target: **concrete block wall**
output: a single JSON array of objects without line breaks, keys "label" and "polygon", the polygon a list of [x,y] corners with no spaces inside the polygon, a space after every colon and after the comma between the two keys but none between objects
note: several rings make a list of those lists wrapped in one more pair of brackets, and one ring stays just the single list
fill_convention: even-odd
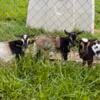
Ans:
[{"label": "concrete block wall", "polygon": [[53,31],[56,30],[60,31],[65,29],[69,31],[73,31],[71,30],[76,29],[87,31],[93,33],[94,31],[94,17],[95,13],[94,8],[94,0],[29,0],[28,10],[27,17],[27,26],[31,27],[32,28],[43,28],[49,31]]}]

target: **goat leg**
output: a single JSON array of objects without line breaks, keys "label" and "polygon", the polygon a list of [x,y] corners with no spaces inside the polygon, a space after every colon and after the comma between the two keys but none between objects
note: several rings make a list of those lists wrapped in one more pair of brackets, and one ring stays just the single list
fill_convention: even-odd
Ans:
[{"label": "goat leg", "polygon": [[68,57],[68,53],[64,52],[62,52],[62,56],[64,60],[67,60],[68,59],[67,55]]},{"label": "goat leg", "polygon": [[84,66],[86,64],[86,60],[83,60],[82,66]]},{"label": "goat leg", "polygon": [[68,57],[69,49],[65,47],[66,48],[62,47],[61,46],[60,50],[62,57],[65,61],[69,58]]},{"label": "goat leg", "polygon": [[87,61],[88,65],[88,67],[91,67],[93,62],[93,59]]}]

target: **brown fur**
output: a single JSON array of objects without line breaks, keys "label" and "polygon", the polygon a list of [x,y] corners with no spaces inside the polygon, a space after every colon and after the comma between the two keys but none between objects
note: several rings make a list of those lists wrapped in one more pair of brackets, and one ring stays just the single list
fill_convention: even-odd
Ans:
[{"label": "brown fur", "polygon": [[93,52],[91,47],[92,47],[93,44],[95,44],[95,40],[90,40],[86,43],[81,40],[80,39],[79,48],[79,53],[80,57],[83,61],[83,65],[85,65],[87,63],[89,67],[91,67],[93,62],[94,52]]}]

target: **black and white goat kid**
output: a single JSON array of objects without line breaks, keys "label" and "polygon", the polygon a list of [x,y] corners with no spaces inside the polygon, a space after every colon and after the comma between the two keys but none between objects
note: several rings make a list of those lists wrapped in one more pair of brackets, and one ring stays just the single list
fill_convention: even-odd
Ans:
[{"label": "black and white goat kid", "polygon": [[61,37],[59,36],[55,37],[48,35],[50,36],[44,35],[40,35],[35,38],[34,47],[32,47],[37,49],[32,50],[37,53],[38,51],[42,49],[46,49],[51,50],[51,51],[50,50],[51,54],[55,54],[51,52],[54,51],[53,52],[56,50],[59,50],[61,54],[63,59],[66,60],[67,60],[68,54],[70,50],[70,47],[74,45],[75,45],[76,39],[79,34],[83,32],[67,32],[65,29],[64,32],[66,35],[66,36]]},{"label": "black and white goat kid", "polygon": [[23,34],[25,35],[16,36],[21,38],[18,40],[14,40],[10,41],[0,42],[0,60],[5,61],[3,62],[8,62],[9,61],[15,57],[19,59],[21,55],[22,56],[23,56],[25,52],[25,51],[30,43],[31,43],[29,37],[30,39],[31,35]]}]

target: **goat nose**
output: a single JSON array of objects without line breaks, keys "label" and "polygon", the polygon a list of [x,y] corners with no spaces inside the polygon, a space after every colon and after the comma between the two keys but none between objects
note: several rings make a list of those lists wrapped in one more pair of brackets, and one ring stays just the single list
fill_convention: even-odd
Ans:
[{"label": "goat nose", "polygon": [[27,42],[26,44],[25,42],[23,45],[24,48],[27,48],[28,46]]}]

